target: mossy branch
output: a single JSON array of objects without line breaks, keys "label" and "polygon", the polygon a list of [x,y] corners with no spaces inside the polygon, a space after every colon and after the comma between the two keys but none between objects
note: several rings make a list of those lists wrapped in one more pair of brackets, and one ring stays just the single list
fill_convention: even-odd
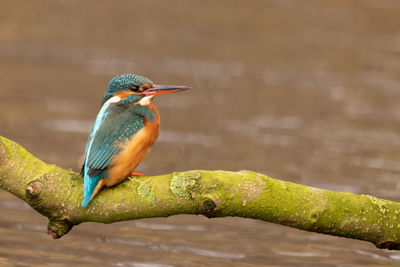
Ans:
[{"label": "mossy branch", "polygon": [[270,178],[264,175],[249,171],[230,172],[226,171],[204,171],[196,170],[151,177],[134,177],[114,187],[102,190],[87,208],[81,208],[83,193],[83,179],[75,172],[44,163],[33,156],[16,143],[0,136],[0,187],[22,199],[40,213],[49,218],[48,232],[55,238],[63,236],[75,225],[88,221],[106,223],[143,218],[162,217],[179,214],[202,214],[208,217],[234,216],[257,219],[315,232],[369,241],[379,248],[400,249],[400,203],[379,199],[372,196],[330,191],[292,183]]}]

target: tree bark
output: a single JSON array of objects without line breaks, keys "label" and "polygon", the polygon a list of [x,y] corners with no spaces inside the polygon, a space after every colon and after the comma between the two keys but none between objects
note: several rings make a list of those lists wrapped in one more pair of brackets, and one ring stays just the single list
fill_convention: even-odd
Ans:
[{"label": "tree bark", "polygon": [[87,208],[82,208],[81,203],[83,196],[83,179],[75,172],[42,162],[13,141],[0,136],[0,187],[20,198],[49,219],[48,232],[55,238],[59,238],[66,234],[75,225],[88,221],[106,223],[143,218],[162,217],[179,214],[201,214],[210,218],[232,216],[257,219],[314,232],[368,241],[373,243],[379,248],[400,249],[400,203],[379,199],[373,196],[325,190],[274,179],[261,174],[245,170],[236,172],[195,170],[150,177],[133,177],[112,188],[104,188],[91,202]]}]

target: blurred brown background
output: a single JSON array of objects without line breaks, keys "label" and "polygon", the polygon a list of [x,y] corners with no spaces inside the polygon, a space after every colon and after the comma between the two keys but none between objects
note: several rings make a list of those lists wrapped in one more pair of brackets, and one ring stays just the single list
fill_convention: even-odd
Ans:
[{"label": "blurred brown background", "polygon": [[[0,135],[17,141],[40,159],[67,168],[78,169],[89,131],[97,113],[108,82],[113,76],[123,73],[137,73],[148,77],[158,83],[190,85],[196,89],[183,93],[157,97],[156,102],[161,114],[161,134],[158,142],[138,170],[150,175],[194,169],[252,170],[289,181],[340,191],[349,191],[400,201],[400,2],[396,0],[347,0],[325,1],[268,0],[196,1],[172,0],[131,1],[22,0],[0,2]],[[200,216],[182,216],[134,221],[107,225],[87,223],[74,228],[70,234],[55,242],[45,234],[46,220],[16,198],[4,191],[0,191],[0,265],[41,266],[101,265],[116,266],[273,266],[399,266],[400,253],[376,249],[370,243],[309,233],[253,220],[230,218],[208,220]]]}]

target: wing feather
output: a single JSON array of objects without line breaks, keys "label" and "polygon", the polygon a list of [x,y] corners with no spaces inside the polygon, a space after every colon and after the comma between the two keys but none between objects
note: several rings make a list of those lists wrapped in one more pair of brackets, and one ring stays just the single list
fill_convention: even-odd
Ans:
[{"label": "wing feather", "polygon": [[109,105],[104,112],[99,112],[99,116],[101,115],[105,117],[97,118],[91,134],[89,140],[85,156],[85,163],[89,170],[93,169],[100,170],[107,168],[114,156],[121,152],[125,144],[127,144],[132,136],[144,126],[145,122],[144,117],[137,113],[134,108],[130,107],[114,105]]}]

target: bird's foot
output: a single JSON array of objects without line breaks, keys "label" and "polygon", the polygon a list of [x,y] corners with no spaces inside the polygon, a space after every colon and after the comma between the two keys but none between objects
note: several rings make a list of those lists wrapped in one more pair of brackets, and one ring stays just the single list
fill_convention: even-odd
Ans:
[{"label": "bird's foot", "polygon": [[131,176],[145,176],[145,174],[139,172],[133,171],[131,174]]}]

